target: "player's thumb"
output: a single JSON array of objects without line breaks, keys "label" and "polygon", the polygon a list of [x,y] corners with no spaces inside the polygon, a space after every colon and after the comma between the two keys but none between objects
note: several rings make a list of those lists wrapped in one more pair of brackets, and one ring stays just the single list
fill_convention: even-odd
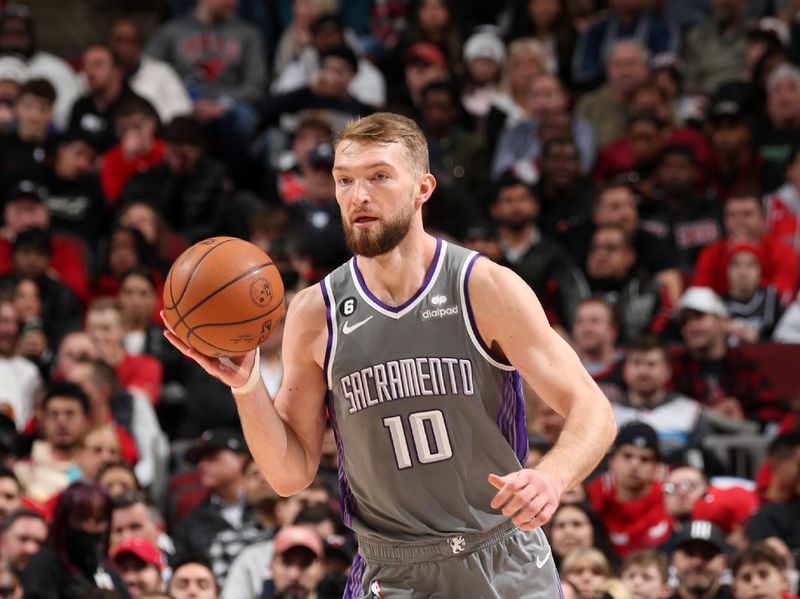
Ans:
[{"label": "player's thumb", "polygon": [[498,475],[491,473],[488,477],[489,483],[499,490],[503,488],[507,483],[507,476],[502,477]]}]

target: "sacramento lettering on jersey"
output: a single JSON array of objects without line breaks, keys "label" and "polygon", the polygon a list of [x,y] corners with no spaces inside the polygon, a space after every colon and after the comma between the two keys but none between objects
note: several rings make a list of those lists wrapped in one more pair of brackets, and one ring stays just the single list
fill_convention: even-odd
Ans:
[{"label": "sacramento lettering on jersey", "polygon": [[341,378],[341,386],[345,398],[349,403],[349,413],[351,414],[382,403],[399,399],[427,396],[470,396],[474,394],[474,388],[472,364],[471,360],[445,357],[419,357],[389,361],[364,368]]}]

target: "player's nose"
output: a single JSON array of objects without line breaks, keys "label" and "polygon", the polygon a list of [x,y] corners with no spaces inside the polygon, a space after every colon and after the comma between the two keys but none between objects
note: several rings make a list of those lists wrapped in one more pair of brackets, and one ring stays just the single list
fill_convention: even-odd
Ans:
[{"label": "player's nose", "polygon": [[363,205],[368,203],[371,201],[371,197],[364,182],[360,180],[357,180],[353,183],[351,201],[357,205]]}]

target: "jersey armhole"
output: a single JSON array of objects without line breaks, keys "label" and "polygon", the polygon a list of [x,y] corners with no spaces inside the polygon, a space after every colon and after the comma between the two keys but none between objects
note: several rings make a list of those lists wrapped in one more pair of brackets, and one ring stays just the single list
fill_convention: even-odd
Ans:
[{"label": "jersey armhole", "polygon": [[335,355],[337,338],[338,327],[337,323],[334,298],[330,283],[330,274],[320,281],[320,285],[326,309],[326,324],[328,335],[323,367],[324,376],[329,390],[333,390],[333,378],[332,374],[333,360]]},{"label": "jersey armhole", "polygon": [[486,361],[497,368],[506,371],[512,371],[516,369],[509,363],[504,363],[493,357],[490,349],[486,345],[477,328],[474,318],[468,291],[469,279],[472,269],[477,259],[481,257],[479,253],[475,252],[471,252],[467,257],[462,266],[459,278],[459,293],[464,323],[469,337],[473,345]]}]

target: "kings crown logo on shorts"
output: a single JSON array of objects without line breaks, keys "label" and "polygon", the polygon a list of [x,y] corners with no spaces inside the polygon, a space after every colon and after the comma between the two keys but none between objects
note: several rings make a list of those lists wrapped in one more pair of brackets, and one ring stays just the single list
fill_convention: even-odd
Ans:
[{"label": "kings crown logo on shorts", "polygon": [[446,295],[435,295],[430,298],[430,302],[433,306],[433,308],[429,308],[423,311],[421,315],[422,320],[427,320],[458,315],[459,311],[457,306],[447,306],[448,299]]}]

